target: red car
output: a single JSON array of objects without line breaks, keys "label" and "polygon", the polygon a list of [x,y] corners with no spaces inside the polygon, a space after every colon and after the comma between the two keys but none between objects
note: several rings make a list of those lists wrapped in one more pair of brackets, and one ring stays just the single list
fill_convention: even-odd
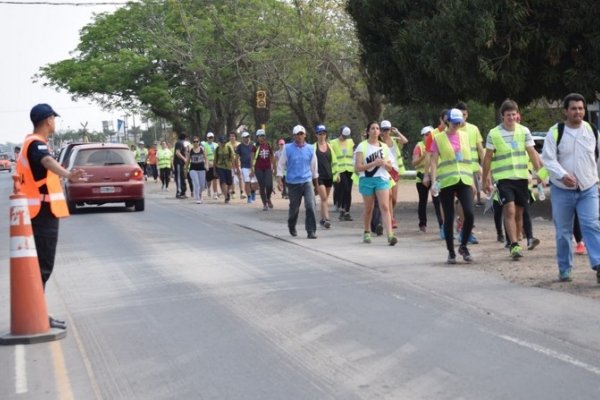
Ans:
[{"label": "red car", "polygon": [[10,174],[12,167],[12,166],[10,158],[8,154],[4,153],[0,153],[0,170],[5,170],[9,172]]},{"label": "red car", "polygon": [[82,169],[86,172],[82,180],[78,182],[72,182],[66,181],[64,185],[64,191],[69,210],[72,214],[77,211],[77,207],[86,204],[92,204],[101,205],[107,203],[115,203],[124,202],[126,207],[134,207],[135,211],[144,211],[145,207],[144,192],[144,173],[135,161],[133,154],[125,144],[98,143],[92,144],[82,144],[73,148],[67,163],[67,169]]}]

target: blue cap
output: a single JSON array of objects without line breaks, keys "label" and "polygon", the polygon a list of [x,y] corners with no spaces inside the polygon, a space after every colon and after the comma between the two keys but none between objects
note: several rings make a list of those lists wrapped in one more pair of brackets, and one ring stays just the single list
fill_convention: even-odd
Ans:
[{"label": "blue cap", "polygon": [[221,143],[225,143],[227,140],[225,136],[224,135],[220,135],[222,136],[219,136],[218,141]]},{"label": "blue cap", "polygon": [[31,109],[30,114],[30,119],[34,125],[38,123],[38,122],[42,121],[51,116],[60,116],[52,108],[50,105],[43,103],[42,104],[38,104]]},{"label": "blue cap", "polygon": [[315,133],[326,132],[327,130],[325,126],[325,125],[320,124],[315,127]]}]

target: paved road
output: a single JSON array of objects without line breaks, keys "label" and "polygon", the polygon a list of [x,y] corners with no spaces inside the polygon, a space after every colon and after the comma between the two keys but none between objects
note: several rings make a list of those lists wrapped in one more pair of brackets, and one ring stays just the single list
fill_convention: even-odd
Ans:
[{"label": "paved road", "polygon": [[[106,206],[76,215],[62,223],[56,272],[47,290],[48,304],[54,314],[68,319],[69,328],[66,340],[29,346],[0,347],[0,398],[5,399],[514,399],[598,399],[600,395],[600,327],[596,301],[541,289],[517,287],[493,276],[463,268],[450,268],[434,260],[444,259],[443,250],[408,238],[393,249],[378,241],[365,248],[351,230],[319,231],[319,239],[290,238],[284,223],[276,224],[256,218],[262,211],[242,207],[206,204],[199,206],[151,194],[143,214]],[[9,329],[7,245],[0,248],[3,265],[0,280],[0,332]],[[0,174],[0,205],[7,213],[9,178]],[[6,219],[0,220],[1,243],[7,243]]]}]

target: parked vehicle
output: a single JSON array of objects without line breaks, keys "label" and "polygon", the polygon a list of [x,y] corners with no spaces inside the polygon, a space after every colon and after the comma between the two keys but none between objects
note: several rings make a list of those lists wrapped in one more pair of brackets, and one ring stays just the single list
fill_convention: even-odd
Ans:
[{"label": "parked vehicle", "polygon": [[80,182],[65,182],[64,187],[65,195],[70,213],[76,213],[77,207],[87,204],[101,205],[107,203],[115,203],[124,202],[126,207],[134,207],[135,211],[144,211],[145,207],[144,192],[144,173],[135,161],[132,153],[125,144],[96,143],[92,144],[80,144],[73,147],[67,163],[67,169],[79,168],[84,169],[86,173]]},{"label": "parked vehicle", "polygon": [[12,170],[12,162],[11,162],[9,154],[5,153],[0,153],[0,170],[8,171],[10,173]]},{"label": "parked vehicle", "polygon": [[71,154],[73,149],[77,146],[81,145],[86,143],[74,142],[76,143],[70,143],[66,145],[61,148],[57,157],[56,158],[63,168],[66,168]]}]

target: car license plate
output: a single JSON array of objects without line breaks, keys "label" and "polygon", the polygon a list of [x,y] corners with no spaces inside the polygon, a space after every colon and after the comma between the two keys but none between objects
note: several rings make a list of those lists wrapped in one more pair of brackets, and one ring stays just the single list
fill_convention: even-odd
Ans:
[{"label": "car license plate", "polygon": [[103,186],[105,187],[100,187],[100,193],[115,193],[115,187],[111,186]]}]

